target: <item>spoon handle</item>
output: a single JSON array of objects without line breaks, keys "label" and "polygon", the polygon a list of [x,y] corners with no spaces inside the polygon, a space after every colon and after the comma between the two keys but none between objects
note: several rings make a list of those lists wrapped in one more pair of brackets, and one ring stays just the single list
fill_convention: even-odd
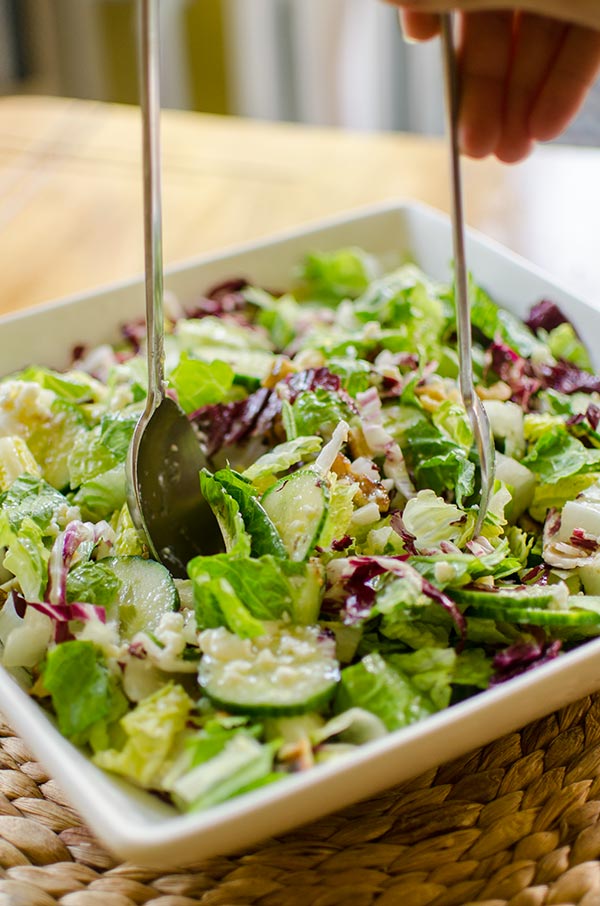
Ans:
[{"label": "spoon handle", "polygon": [[473,379],[471,317],[464,235],[464,218],[458,132],[459,97],[457,67],[452,13],[441,15],[441,31],[444,69],[446,128],[450,146],[452,219],[454,258],[455,293],[457,316],[457,334],[459,357],[459,380],[461,396],[472,427],[480,458],[481,492],[478,516],[475,527],[475,535],[479,534],[490,502],[494,479],[495,449],[488,418],[483,405],[475,392]]},{"label": "spoon handle", "polygon": [[160,144],[160,83],[159,0],[139,0],[139,9],[141,32],[140,77],[143,137],[143,167],[145,278],[148,373],[148,408],[155,409],[164,397],[164,334],[162,232]]}]

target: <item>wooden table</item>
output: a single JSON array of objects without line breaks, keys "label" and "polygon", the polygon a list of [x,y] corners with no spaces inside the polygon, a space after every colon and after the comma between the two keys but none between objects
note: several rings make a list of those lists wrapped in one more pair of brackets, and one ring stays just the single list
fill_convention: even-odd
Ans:
[{"label": "wooden table", "polygon": [[[364,134],[168,111],[163,118],[164,246],[166,263],[367,204],[397,198],[416,199],[447,211],[449,203],[446,154],[443,141],[400,134]],[[0,313],[17,309],[142,273],[140,126],[137,109],[65,99],[11,97],[0,99]],[[600,150],[542,147],[523,165],[508,168],[493,161],[464,163],[467,222],[539,264],[567,286],[594,301],[600,290]]]}]

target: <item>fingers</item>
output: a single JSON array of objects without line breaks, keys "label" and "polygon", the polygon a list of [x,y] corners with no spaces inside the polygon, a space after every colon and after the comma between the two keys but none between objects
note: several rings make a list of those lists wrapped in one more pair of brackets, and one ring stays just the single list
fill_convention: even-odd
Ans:
[{"label": "fingers", "polygon": [[479,12],[493,10],[502,7],[506,9],[519,9],[539,15],[544,15],[573,24],[577,24],[594,29],[600,29],[600,5],[597,0],[537,0],[480,0],[385,0],[393,5],[400,6],[419,13],[438,13],[450,11],[454,9],[464,12]]},{"label": "fingers", "polygon": [[434,14],[415,12],[407,10],[402,10],[400,14],[400,20],[404,36],[406,40],[419,42],[429,40],[438,34],[440,29],[440,23],[439,16]]},{"label": "fingers", "polygon": [[600,33],[591,29],[575,26],[568,29],[537,98],[529,117],[529,127],[532,138],[542,141],[546,141],[556,137],[567,127],[582,105],[589,89],[600,72]]},{"label": "fingers", "polygon": [[495,150],[496,157],[507,163],[513,163],[526,157],[533,148],[534,144],[530,128],[530,116],[550,67],[558,52],[567,31],[567,26],[556,20],[530,14],[523,14],[515,19],[514,46],[509,76],[506,87],[501,135]]},{"label": "fingers", "polygon": [[480,158],[493,153],[500,140],[503,114],[505,91],[510,64],[513,27],[513,13],[491,11],[484,13],[471,13],[461,19],[462,31],[459,47],[461,75],[459,127],[459,139],[462,151],[471,157]]}]

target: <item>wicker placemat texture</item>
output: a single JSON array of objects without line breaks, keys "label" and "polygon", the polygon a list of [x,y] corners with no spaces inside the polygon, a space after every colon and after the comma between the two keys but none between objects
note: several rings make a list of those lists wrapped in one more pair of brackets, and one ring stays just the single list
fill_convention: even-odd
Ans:
[{"label": "wicker placemat texture", "polygon": [[441,906],[600,906],[600,761],[600,695],[580,701],[427,774],[296,831],[233,856],[203,860],[196,865],[167,873],[118,862],[93,839],[63,794],[8,726],[0,723],[0,906],[130,906],[152,902],[153,906]]}]

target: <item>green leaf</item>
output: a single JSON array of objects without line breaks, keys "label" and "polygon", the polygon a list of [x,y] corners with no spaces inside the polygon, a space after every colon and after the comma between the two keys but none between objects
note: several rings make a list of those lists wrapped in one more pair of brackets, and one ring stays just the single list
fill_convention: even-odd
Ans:
[{"label": "green leaf", "polygon": [[63,495],[44,480],[30,475],[22,475],[13,482],[8,490],[0,495],[0,509],[2,516],[13,530],[18,530],[24,519],[29,518],[41,529],[44,534],[54,534],[58,510],[68,508],[68,501]]},{"label": "green leaf", "polygon": [[585,346],[578,337],[572,325],[568,322],[563,322],[548,333],[547,342],[551,352],[557,359],[569,361],[578,367],[584,370],[592,371],[592,365],[589,355]]},{"label": "green leaf", "polygon": [[118,462],[125,462],[134,430],[139,418],[139,413],[126,413],[120,412],[105,414],[102,418],[100,425],[100,443],[110,451]]},{"label": "green leaf", "polygon": [[521,319],[504,309],[500,308],[482,288],[477,286],[471,278],[469,285],[469,289],[471,304],[471,324],[478,329],[491,341],[499,335],[510,347],[522,356],[528,358],[535,354],[547,359],[548,353],[546,345],[537,339]]},{"label": "green leaf", "polygon": [[122,775],[146,787],[158,786],[161,773],[178,734],[184,729],[193,703],[181,686],[169,683],[142,701],[120,721],[126,736],[126,742],[121,750],[110,749],[96,753],[93,759],[96,764],[105,769]]},{"label": "green leaf", "polygon": [[88,739],[94,725],[109,718],[114,719],[125,711],[128,703],[110,673],[101,650],[91,642],[74,640],[61,643],[49,651],[43,670],[43,685],[50,694],[61,732],[80,745]]},{"label": "green leaf", "polygon": [[521,463],[528,468],[538,476],[541,482],[553,484],[562,479],[573,476],[582,471],[586,471],[600,467],[600,450],[587,448],[577,439],[569,435],[565,427],[561,425],[552,427],[540,436]]},{"label": "green leaf", "polygon": [[293,466],[317,453],[322,445],[322,440],[318,435],[297,437],[274,447],[260,457],[242,473],[242,478],[250,481],[256,490],[261,493],[277,480],[277,476],[287,471]]},{"label": "green leaf", "polygon": [[227,492],[222,485],[208,470],[204,469],[200,472],[200,485],[203,496],[211,508],[218,522],[228,554],[233,554],[244,557],[249,556],[251,547],[251,538],[246,529],[237,501]]},{"label": "green leaf", "polygon": [[280,558],[287,558],[287,552],[278,531],[260,502],[256,497],[257,491],[252,485],[236,472],[230,469],[224,469],[216,472],[214,478],[237,503],[246,529],[251,539],[251,554],[256,557],[270,554]]},{"label": "green leaf", "polygon": [[67,602],[84,602],[100,606],[107,607],[115,601],[122,583],[115,574],[111,567],[100,561],[88,561],[77,565],[68,573],[66,585]]},{"label": "green leaf", "polygon": [[299,271],[299,277],[302,296],[327,303],[333,303],[348,298],[353,299],[365,291],[376,274],[377,267],[375,259],[359,248],[346,248],[331,252],[314,252],[307,255]]},{"label": "green leaf", "polygon": [[108,518],[117,510],[122,508],[126,500],[126,481],[124,464],[120,463],[113,468],[94,477],[82,483],[73,498],[73,502],[80,507],[83,519],[95,521]]},{"label": "green leaf", "polygon": [[183,352],[180,362],[172,372],[169,378],[169,385],[176,390],[179,403],[186,413],[190,413],[204,406],[219,403],[226,400],[234,381],[234,369],[224,361],[215,360],[209,363],[190,358],[187,354]]},{"label": "green leaf", "polygon": [[15,576],[25,598],[30,601],[39,601],[43,600],[48,580],[48,572],[49,550],[44,546],[43,533],[38,524],[28,517],[23,518],[18,529],[14,532],[0,515],[0,547],[7,547],[3,562],[3,567]]},{"label": "green leaf", "polygon": [[[226,627],[241,638],[255,638],[265,634],[265,626],[261,621],[252,616],[240,599],[226,578],[214,578],[202,583],[197,580],[195,588],[196,612],[201,614],[198,621],[205,628],[214,628],[221,625]],[[208,626],[206,620],[210,620],[212,625]],[[208,596],[212,598],[211,602],[206,601]]]},{"label": "green leaf", "polygon": [[534,519],[541,523],[545,520],[548,510],[552,508],[561,509],[568,500],[572,500],[595,483],[600,480],[600,472],[585,472],[563,478],[555,482],[537,484],[533,500],[529,508],[529,512]]},{"label": "green leaf", "polygon": [[318,435],[322,437],[328,437],[341,420],[351,422],[354,414],[341,398],[338,393],[320,388],[315,391],[307,391],[299,395],[292,406],[295,425],[298,435]]},{"label": "green leaf", "polygon": [[408,675],[403,675],[392,667],[377,653],[373,652],[362,659],[359,663],[346,668],[342,671],[340,683],[334,704],[335,711],[339,713],[354,707],[360,707],[377,715],[389,730],[399,729],[421,719],[438,710],[430,696],[419,691]]},{"label": "green leaf", "polygon": [[458,504],[462,506],[464,499],[473,494],[475,479],[475,467],[464,448],[443,435],[437,428],[425,419],[421,419],[404,432],[401,445],[409,470],[414,476],[415,485],[419,489],[432,489],[438,496],[451,491]]},{"label": "green leaf", "polygon": [[[228,554],[218,554],[208,557],[196,557],[188,565],[188,573],[193,581],[196,612],[199,625],[206,626],[204,620],[205,608],[214,615],[214,606],[211,600],[206,601],[205,587],[208,579],[226,579],[235,594],[252,616],[259,620],[269,620],[280,619],[284,613],[294,614],[294,591],[288,578],[281,568],[284,561],[279,561],[271,556],[265,556],[256,559],[248,557],[233,557]],[[301,569],[295,569],[289,573],[303,574]]]}]

